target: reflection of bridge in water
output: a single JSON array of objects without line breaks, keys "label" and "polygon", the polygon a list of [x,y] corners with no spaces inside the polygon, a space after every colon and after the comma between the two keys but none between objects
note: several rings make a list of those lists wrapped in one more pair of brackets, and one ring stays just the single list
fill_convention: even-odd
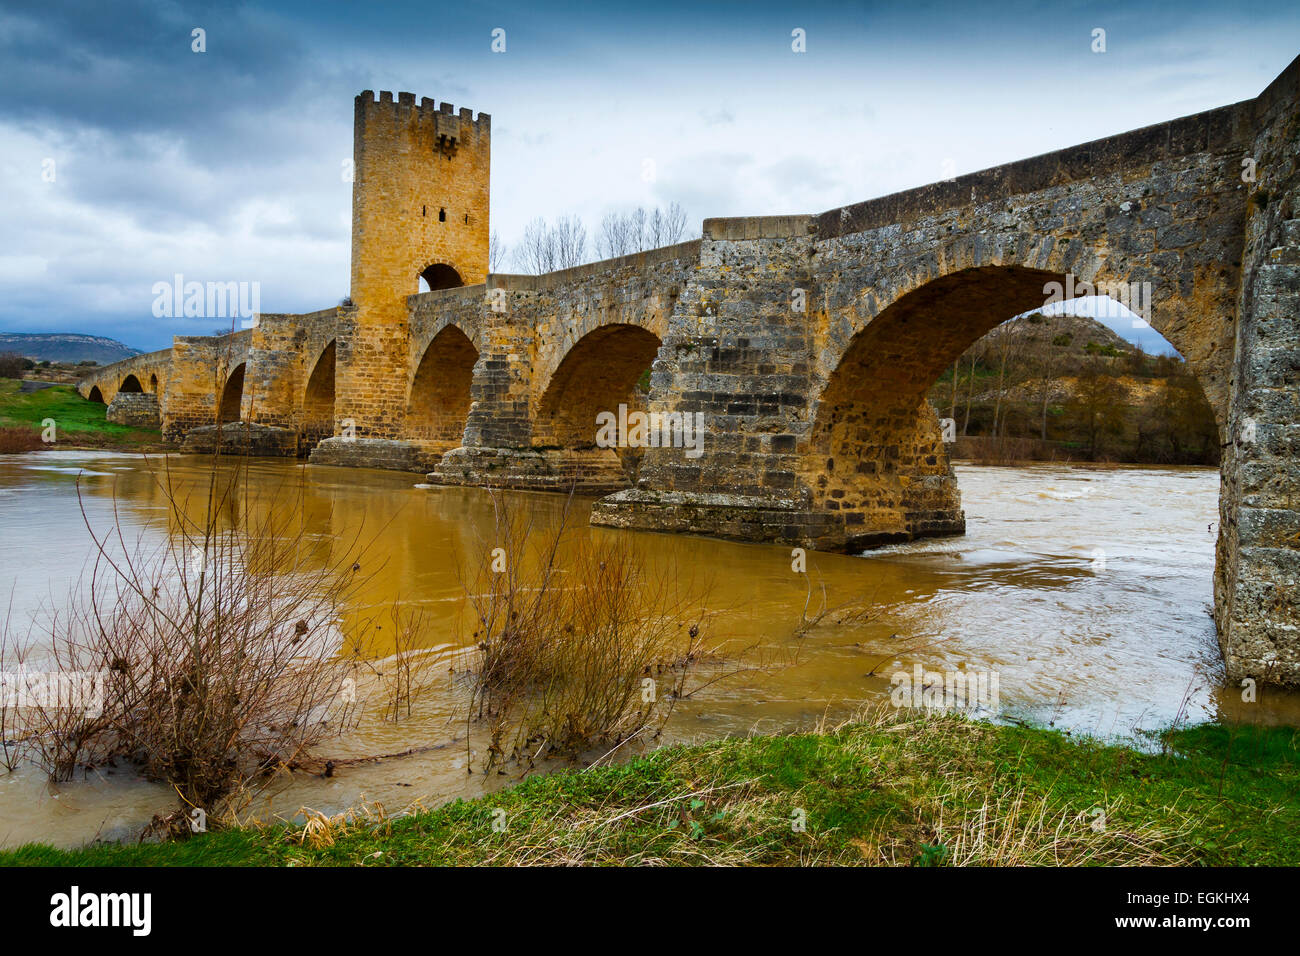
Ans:
[{"label": "reflection of bridge in water", "polygon": [[[965,529],[956,482],[925,392],[954,358],[999,322],[1042,305],[1050,287],[1150,288],[1149,323],[1184,355],[1214,410],[1224,446],[1215,608],[1229,672],[1300,684],[1300,522],[1296,441],[1300,217],[1296,215],[1300,74],[1299,60],[1255,99],[956,179],[811,216],[707,220],[700,240],[539,276],[487,275],[489,117],[401,94],[357,97],[351,300],[336,308],[305,315],[262,315],[254,328],[224,337],[178,337],[172,348],[98,370],[82,382],[82,392],[112,402],[131,377],[157,398],[164,434],[176,440],[194,428],[237,419],[259,427],[253,446],[287,453],[312,449],[312,461],[427,471],[435,482],[616,491],[593,509],[595,523],[845,549]],[[700,458],[673,447],[647,448],[632,462],[595,443],[596,415],[622,405],[650,411],[704,413],[707,431]],[[1243,158],[1252,160],[1258,181],[1242,182]],[[422,275],[434,291],[410,296]]]}]

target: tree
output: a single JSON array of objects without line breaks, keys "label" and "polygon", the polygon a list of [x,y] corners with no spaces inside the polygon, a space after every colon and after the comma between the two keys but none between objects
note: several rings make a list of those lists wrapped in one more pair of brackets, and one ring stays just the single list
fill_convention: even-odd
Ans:
[{"label": "tree", "polygon": [[23,370],[28,367],[27,361],[20,353],[9,351],[0,354],[0,378],[8,378],[13,379],[20,378]]},{"label": "tree", "polygon": [[1122,394],[1104,359],[1095,357],[1083,364],[1078,376],[1076,393],[1069,405],[1070,418],[1086,440],[1089,460],[1097,460],[1105,449],[1108,439],[1122,432],[1125,424],[1125,407],[1121,404]]},{"label": "tree", "polygon": [[508,248],[501,240],[498,231],[494,230],[490,233],[489,242],[489,271],[497,272],[506,260]]},{"label": "tree", "polygon": [[643,206],[624,213],[612,212],[604,215],[596,241],[597,255],[603,259],[621,256],[673,244],[682,240],[686,230],[687,219],[685,211],[674,201],[665,210],[657,207],[649,213]]},{"label": "tree", "polygon": [[522,272],[530,274],[541,274],[554,271],[555,267],[554,241],[550,230],[544,218],[538,217],[527,224],[520,242],[514,247],[514,258],[516,265]]},{"label": "tree", "polygon": [[523,237],[514,249],[514,262],[521,271],[531,274],[543,274],[580,265],[587,260],[588,245],[586,227],[576,214],[559,218],[553,226],[540,217],[533,220],[525,227]]},{"label": "tree", "polygon": [[560,217],[551,231],[554,250],[554,269],[570,269],[587,261],[587,248],[588,244],[586,228],[579,217],[575,216]]}]

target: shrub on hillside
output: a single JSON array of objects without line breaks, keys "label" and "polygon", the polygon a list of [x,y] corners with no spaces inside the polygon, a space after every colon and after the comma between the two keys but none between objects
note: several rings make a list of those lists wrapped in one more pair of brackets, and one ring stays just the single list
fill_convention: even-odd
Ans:
[{"label": "shrub on hillside", "polygon": [[20,354],[12,351],[0,353],[0,378],[8,378],[15,379],[20,378],[23,371],[32,367],[33,363]]},{"label": "shrub on hillside", "polygon": [[45,447],[41,439],[40,433],[28,427],[15,426],[13,427],[0,427],[0,454],[18,453],[38,450]]}]

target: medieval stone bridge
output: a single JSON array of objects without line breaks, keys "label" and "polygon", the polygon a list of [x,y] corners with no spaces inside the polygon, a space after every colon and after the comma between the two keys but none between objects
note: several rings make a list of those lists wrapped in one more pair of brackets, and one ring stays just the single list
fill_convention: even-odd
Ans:
[{"label": "medieval stone bridge", "polygon": [[[1043,306],[1050,283],[1149,289],[1148,321],[1186,357],[1215,412],[1224,446],[1214,612],[1229,674],[1300,685],[1300,195],[1300,65],[1298,59],[1256,99],[818,215],[706,220],[697,241],[539,276],[487,274],[489,117],[404,94],[357,97],[351,298],[339,307],[307,315],[261,315],[253,328],[226,337],[177,337],[172,348],[98,370],[81,384],[82,394],[115,403],[121,390],[156,395],[164,435],[195,449],[210,446],[216,422],[245,422],[256,452],[311,455],[311,462],[427,472],[432,482],[600,492],[591,520],[599,524],[839,549],[965,530],[960,495],[926,390],[968,345],[1009,317]],[[703,455],[672,446],[618,451],[596,446],[596,416],[622,405],[651,412],[704,414]],[[422,275],[434,290],[411,295]]]}]

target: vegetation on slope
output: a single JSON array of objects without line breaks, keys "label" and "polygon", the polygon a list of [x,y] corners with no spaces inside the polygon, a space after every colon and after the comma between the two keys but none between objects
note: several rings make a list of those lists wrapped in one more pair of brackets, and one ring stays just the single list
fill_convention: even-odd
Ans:
[{"label": "vegetation on slope", "polygon": [[1056,459],[1174,464],[1217,464],[1219,452],[1217,431],[1212,410],[1186,363],[1176,356],[1151,356],[1089,317],[1068,315],[1046,316],[1034,314],[1002,324],[969,348],[931,389],[929,397],[939,416],[954,419],[958,441],[954,456],[990,459]]},{"label": "vegetation on slope", "polygon": [[[105,417],[105,404],[83,399],[71,385],[56,385],[27,392],[22,392],[20,380],[0,378],[0,452],[32,450],[38,447],[99,447],[124,450],[134,450],[161,443],[159,431],[109,423]],[[54,420],[56,442],[50,446],[39,439],[46,420]]]},{"label": "vegetation on slope", "polygon": [[989,725],[956,717],[887,710],[825,732],[731,740],[661,750],[625,765],[536,776],[497,794],[393,818],[374,806],[331,818],[306,810],[301,824],[219,831],[178,843],[98,846],[67,852],[36,845],[0,854],[0,865],[193,865],[696,864],[1063,865],[1114,864],[1297,865],[1300,859],[1300,731],[1290,728],[1200,726],[1167,734],[1160,752],[1145,753],[1040,729]]}]

